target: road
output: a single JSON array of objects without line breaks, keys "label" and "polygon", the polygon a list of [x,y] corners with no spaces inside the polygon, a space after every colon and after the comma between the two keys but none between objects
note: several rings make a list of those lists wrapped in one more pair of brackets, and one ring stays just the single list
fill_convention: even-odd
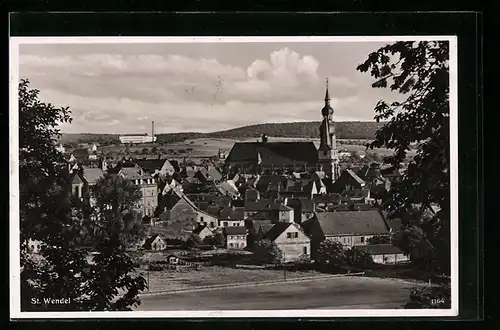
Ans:
[{"label": "road", "polygon": [[284,283],[224,289],[216,289],[208,291],[168,294],[148,296],[141,296],[142,304],[135,310],[142,311],[169,311],[218,310],[267,310],[300,309],[389,309],[400,308],[408,299],[410,290],[415,284],[398,280],[364,277],[340,277],[295,283]]}]

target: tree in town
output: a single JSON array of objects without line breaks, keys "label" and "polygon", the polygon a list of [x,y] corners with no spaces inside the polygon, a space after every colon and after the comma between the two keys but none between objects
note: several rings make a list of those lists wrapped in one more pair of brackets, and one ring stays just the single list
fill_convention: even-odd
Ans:
[{"label": "tree in town", "polygon": [[345,251],[345,258],[346,262],[350,264],[350,265],[363,267],[368,266],[374,264],[374,263],[373,259],[371,255],[362,251],[355,249],[350,249]]},{"label": "tree in town", "polygon": [[337,267],[345,264],[346,258],[345,251],[341,243],[331,240],[323,240],[319,245],[317,251],[317,255],[316,260],[319,264],[324,265],[328,265]]},{"label": "tree in town", "polygon": [[[376,81],[371,85],[375,88],[388,88],[399,93],[400,99],[390,102],[380,100],[375,107],[375,120],[387,122],[376,133],[375,139],[368,147],[386,147],[394,150],[392,155],[384,158],[384,162],[398,169],[407,156],[408,151],[417,143],[416,154],[408,164],[399,183],[392,186],[390,196],[384,206],[392,215],[402,219],[403,226],[399,240],[396,244],[408,254],[418,251],[422,259],[427,260],[427,268],[450,275],[450,193],[449,122],[450,109],[449,104],[449,43],[445,41],[404,41],[387,45],[370,54],[365,62],[356,67],[360,72],[369,72]],[[440,210],[433,215],[428,217],[419,216],[427,211],[431,205],[436,205]]]},{"label": "tree in town", "polygon": [[254,256],[259,262],[266,263],[277,263],[281,262],[283,258],[283,254],[279,247],[273,242],[269,240],[260,240],[253,243],[251,250],[253,252]]},{"label": "tree in town", "polygon": [[141,151],[141,152],[143,155],[147,155],[149,153],[149,149],[147,148],[143,148]]},{"label": "tree in town", "polygon": [[185,247],[188,248],[195,248],[201,245],[202,243],[202,242],[201,238],[197,235],[192,235],[190,236],[189,236],[185,243]]},{"label": "tree in town", "polygon": [[389,244],[391,243],[391,239],[389,235],[376,235],[367,239],[367,243],[370,244]]},{"label": "tree in town", "polygon": [[225,247],[226,243],[226,242],[225,238],[223,234],[219,232],[215,233],[213,237],[214,237],[215,246],[218,247]]},{"label": "tree in town", "polygon": [[[58,124],[71,122],[70,112],[68,108],[57,108],[52,105],[41,102],[38,97],[39,91],[29,88],[29,81],[21,80],[19,87],[19,183],[20,197],[21,307],[22,311],[47,310],[129,310],[139,303],[137,293],[146,287],[143,277],[132,277],[127,274],[134,267],[123,249],[119,249],[119,233],[106,231],[111,225],[101,227],[105,230],[101,233],[88,225],[93,219],[100,224],[101,219],[90,216],[93,209],[73,207],[69,189],[69,174],[62,155],[55,150],[55,143],[60,136]],[[70,304],[52,305],[39,305],[30,303],[33,297],[56,298],[70,298]],[[44,243],[39,258],[33,258],[28,245],[28,239],[38,240]],[[88,229],[86,233],[86,243],[90,243],[95,254],[92,262],[88,257],[88,251],[81,248],[83,229]],[[100,233],[102,240],[95,239],[96,233]]]}]

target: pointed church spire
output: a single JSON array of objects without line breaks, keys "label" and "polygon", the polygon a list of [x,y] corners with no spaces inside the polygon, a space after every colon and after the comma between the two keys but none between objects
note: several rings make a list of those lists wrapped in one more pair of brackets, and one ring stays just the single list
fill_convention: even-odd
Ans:
[{"label": "pointed church spire", "polygon": [[329,93],[328,82],[328,78],[326,78],[326,85],[325,100],[325,104],[328,105],[329,105],[330,100]]}]

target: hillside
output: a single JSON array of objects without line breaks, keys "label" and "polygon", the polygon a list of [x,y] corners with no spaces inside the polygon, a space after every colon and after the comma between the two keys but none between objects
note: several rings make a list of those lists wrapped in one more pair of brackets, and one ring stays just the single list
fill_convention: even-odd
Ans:
[{"label": "hillside", "polygon": [[[207,137],[216,138],[233,138],[258,137],[264,134],[271,136],[298,138],[318,138],[320,122],[294,122],[290,123],[270,123],[246,126],[229,130],[210,133]],[[342,139],[373,139],[375,135],[376,130],[383,125],[382,123],[370,122],[336,122],[336,130],[337,138]]]},{"label": "hillside", "polygon": [[[319,122],[293,122],[289,123],[270,123],[246,126],[228,130],[209,133],[188,132],[180,133],[157,134],[157,142],[160,144],[176,143],[191,139],[208,138],[248,138],[259,137],[263,134],[270,136],[297,138],[319,138]],[[368,122],[336,122],[336,133],[338,139],[373,139],[376,131],[384,123]],[[84,133],[80,134],[64,134],[59,141],[64,144],[88,143],[95,142],[103,145],[116,144],[120,143],[118,134],[91,134]]]}]

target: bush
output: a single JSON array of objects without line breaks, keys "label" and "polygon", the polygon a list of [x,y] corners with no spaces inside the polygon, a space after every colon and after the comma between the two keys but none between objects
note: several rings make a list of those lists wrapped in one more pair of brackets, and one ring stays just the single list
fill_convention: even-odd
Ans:
[{"label": "bush", "polygon": [[322,265],[340,266],[345,264],[347,259],[345,252],[341,243],[329,240],[325,240],[320,243],[317,253],[317,262]]},{"label": "bush", "polygon": [[259,240],[252,245],[251,250],[254,254],[254,258],[258,261],[264,263],[279,263],[282,259],[283,255],[281,250],[279,248],[275,243],[268,240]]},{"label": "bush", "polygon": [[197,235],[191,235],[186,241],[185,243],[185,247],[188,248],[195,248],[202,244],[200,237]]},{"label": "bush", "polygon": [[386,235],[375,235],[367,240],[367,243],[370,244],[387,244],[391,243],[391,241],[390,236]]}]

